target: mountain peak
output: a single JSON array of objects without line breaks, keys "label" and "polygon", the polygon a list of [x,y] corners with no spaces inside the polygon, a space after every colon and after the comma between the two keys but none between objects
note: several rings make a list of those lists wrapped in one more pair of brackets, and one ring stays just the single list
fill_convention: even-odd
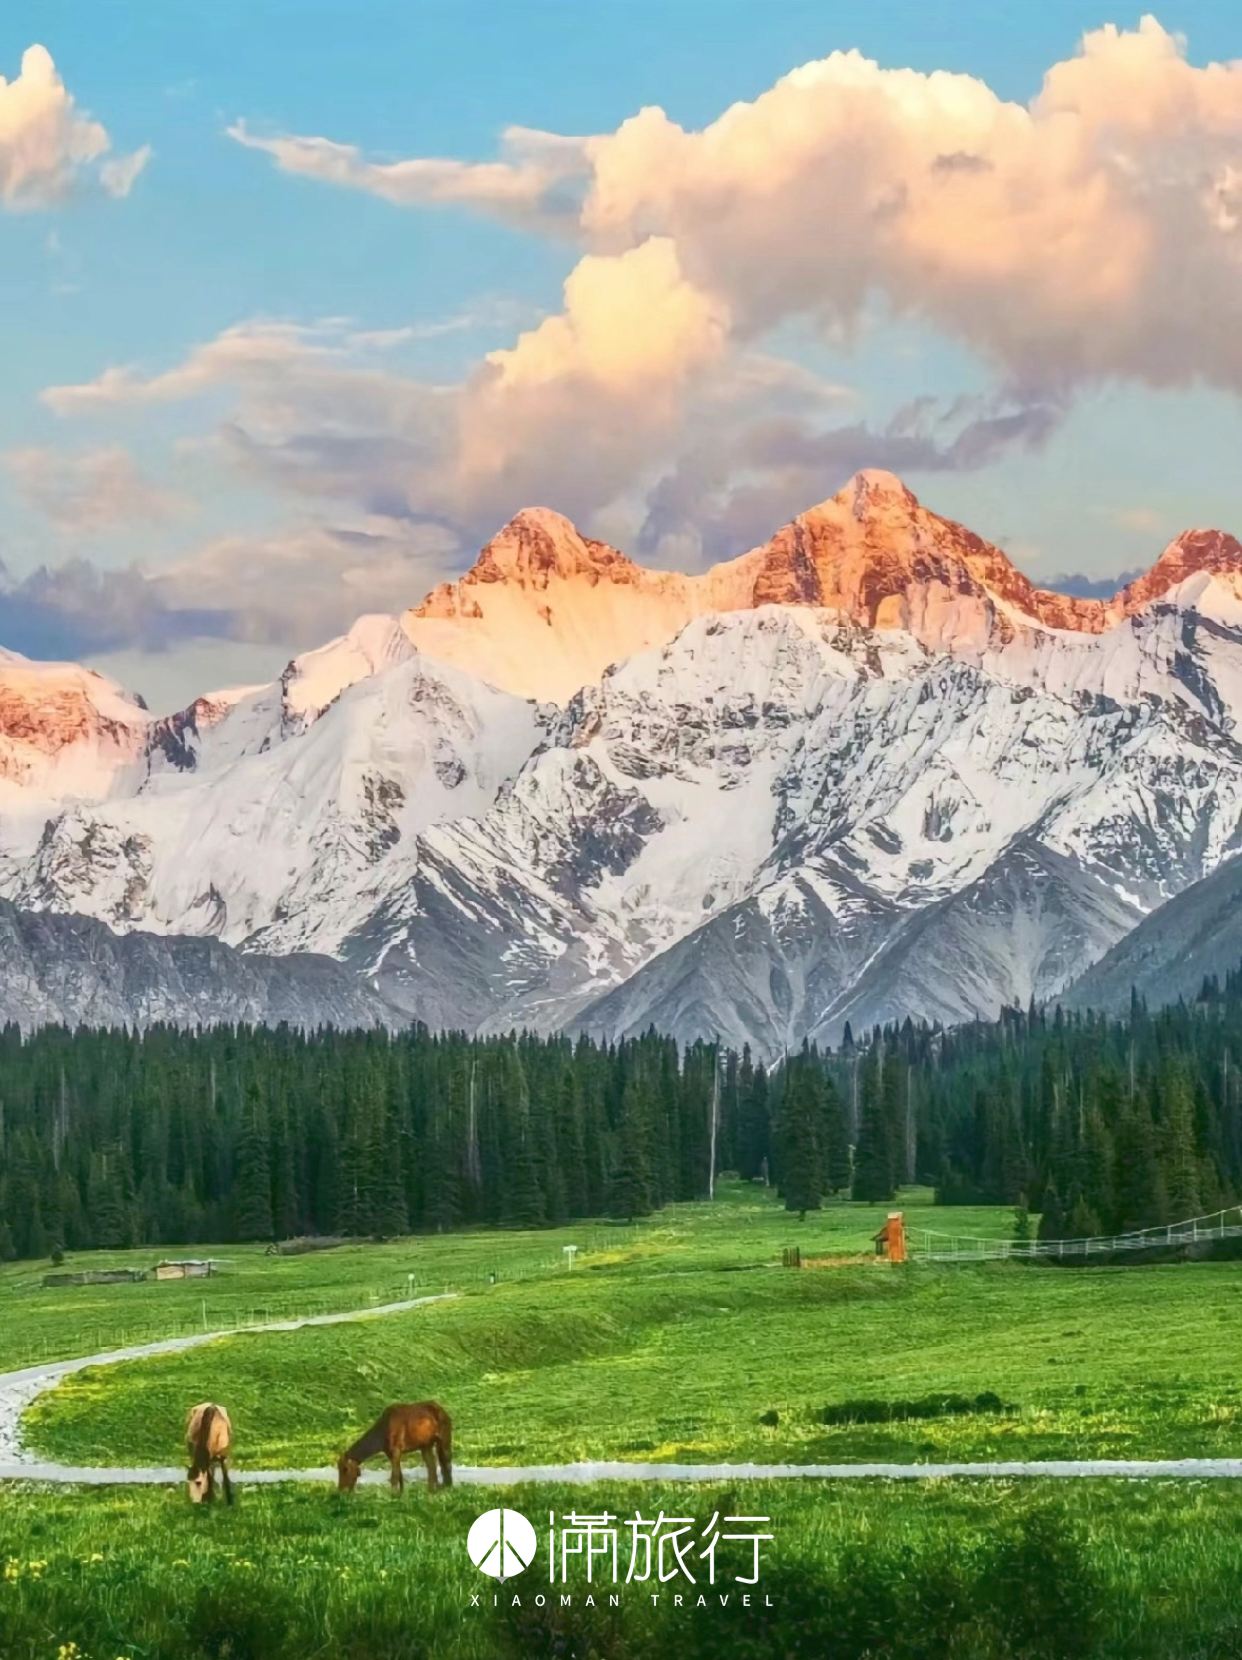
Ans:
[{"label": "mountain peak", "polygon": [[583,536],[570,519],[550,508],[535,506],[522,509],[485,544],[472,567],[459,579],[439,585],[407,616],[426,619],[479,618],[482,585],[500,584],[524,590],[546,590],[553,581],[583,580],[592,586],[602,581],[631,585],[642,576],[638,567],[612,546]]},{"label": "mountain peak", "polygon": [[583,536],[569,518],[549,508],[539,506],[522,509],[485,545],[474,566],[462,582],[516,582],[524,586],[544,588],[555,578],[567,580],[584,577],[589,580],[631,581],[638,570],[629,559],[607,544]]},{"label": "mountain peak", "polygon": [[833,500],[847,504],[857,519],[878,508],[896,506],[907,511],[917,510],[920,506],[918,499],[897,475],[884,469],[870,468],[857,471]]},{"label": "mountain peak", "polygon": [[796,517],[752,556],[758,565],[752,603],[806,604],[840,609],[868,628],[907,628],[926,644],[943,647],[953,638],[962,646],[972,637],[981,643],[996,631],[1004,638],[1024,618],[1045,627],[1097,632],[1106,626],[1105,608],[1098,602],[1078,600],[1036,588],[1000,549],[958,523],[928,510],[898,476],[878,468],[857,472],[837,494]]},{"label": "mountain peak", "polygon": [[1126,615],[1130,615],[1196,575],[1231,577],[1237,584],[1242,578],[1242,545],[1237,538],[1223,531],[1207,528],[1185,530],[1166,547],[1154,565],[1143,575],[1127,586],[1117,597],[1117,604]]},{"label": "mountain peak", "polygon": [[36,788],[45,786],[87,799],[106,795],[117,771],[139,757],[151,719],[142,701],[99,673],[73,663],[30,660],[13,651],[0,654],[0,779]]}]

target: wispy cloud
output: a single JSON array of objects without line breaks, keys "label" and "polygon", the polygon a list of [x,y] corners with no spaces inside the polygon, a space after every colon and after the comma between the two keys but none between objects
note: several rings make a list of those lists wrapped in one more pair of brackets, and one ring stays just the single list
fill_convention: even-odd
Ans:
[{"label": "wispy cloud", "polygon": [[1097,577],[1078,572],[1058,574],[1040,584],[1055,592],[1083,598],[1109,599],[1144,573],[1141,567],[1122,571],[1112,576]]},{"label": "wispy cloud", "polygon": [[147,166],[153,153],[150,145],[144,145],[133,152],[104,162],[100,168],[100,179],[106,194],[121,200],[129,195],[137,179]]},{"label": "wispy cloud", "polygon": [[1055,430],[1064,412],[1056,404],[1023,404],[997,398],[971,397],[944,402],[923,398],[901,408],[885,422],[826,422],[824,409],[786,410],[734,427],[705,424],[698,443],[686,450],[650,491],[638,539],[639,551],[668,563],[684,563],[728,556],[767,538],[777,526],[830,493],[855,471],[874,466],[901,474],[967,472],[981,469],[1012,453],[1039,449]]},{"label": "wispy cloud", "polygon": [[106,531],[126,524],[160,522],[189,511],[189,501],[176,493],[159,488],[144,476],[129,453],[121,447],[108,446],[77,453],[35,446],[11,450],[0,458],[22,497],[49,519],[59,531],[76,534]]},{"label": "wispy cloud", "polygon": [[436,527],[374,518],[346,522],[306,521],[266,534],[240,534],[212,539],[170,567],[105,569],[81,557],[16,578],[0,569],[3,644],[32,656],[76,659],[129,648],[155,652],[170,649],[185,639],[210,638],[308,647],[336,634],[367,610],[399,611],[418,600],[443,573],[452,538]]},{"label": "wispy cloud", "polygon": [[573,222],[577,203],[562,194],[565,186],[582,175],[588,140],[513,126],[502,134],[503,159],[478,164],[445,158],[419,158],[391,161],[368,160],[358,147],[317,136],[265,135],[254,132],[245,120],[237,120],[226,129],[228,136],[245,147],[268,155],[282,171],[371,194],[401,206],[467,205],[526,223]]}]

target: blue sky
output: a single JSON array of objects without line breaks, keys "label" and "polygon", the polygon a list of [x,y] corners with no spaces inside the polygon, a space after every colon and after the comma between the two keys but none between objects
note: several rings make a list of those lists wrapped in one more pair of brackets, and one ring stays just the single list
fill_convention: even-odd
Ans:
[{"label": "blue sky", "polygon": [[[12,82],[33,42],[46,47],[77,119],[102,123],[110,149],[5,189],[0,137],[0,350],[0,547],[11,598],[0,597],[0,645],[100,662],[163,704],[219,681],[263,675],[361,610],[415,603],[432,580],[461,566],[529,488],[653,563],[701,565],[839,487],[851,465],[907,456],[902,474],[929,504],[999,541],[1037,578],[1072,570],[1102,577],[1149,561],[1187,523],[1242,524],[1235,480],[1242,421],[1229,353],[1233,167],[1242,168],[1242,101],[1206,79],[1157,132],[1121,132],[1104,104],[1068,165],[1041,171],[1054,129],[1023,155],[1004,137],[967,167],[1011,178],[1036,204],[992,243],[992,200],[951,198],[990,273],[982,293],[961,248],[930,247],[920,204],[901,199],[910,245],[862,247],[863,299],[834,244],[851,183],[841,158],[854,133],[828,117],[805,144],[796,104],[702,182],[696,161],[677,201],[658,187],[681,142],[661,128],[645,179],[617,146],[625,213],[577,215],[603,175],[580,158],[517,207],[480,174],[394,201],[376,174],[334,184],[322,152],[277,150],[277,142],[321,138],[357,149],[361,167],[423,157],[490,163],[510,126],[556,135],[611,135],[645,105],[694,134],[739,101],[750,104],[796,67],[853,47],[888,71],[956,72],[1018,107],[1104,22],[1133,32],[1139,15],[1072,5],[809,4],[798,0],[446,3],[41,0],[0,14],[0,71]],[[1171,155],[1177,175],[1117,209],[1150,271],[1072,305],[1108,252],[1110,233],[1030,284],[1013,239],[1031,235],[1033,264],[1053,242],[1090,241],[1064,202],[1122,149],[1130,175]],[[922,127],[940,122],[947,168],[959,154],[956,105],[883,112],[898,83],[875,81],[858,93],[867,187],[882,208],[884,153],[921,155]],[[1186,37],[1186,69],[1242,55],[1237,8],[1194,3],[1159,8],[1163,29]],[[637,368],[618,367],[598,341],[613,303],[626,329],[625,286],[663,284]],[[1181,70],[1157,48],[1136,69],[1135,101],[1153,108]],[[1182,227],[1182,205],[1207,179],[1224,203],[1201,247]],[[120,395],[47,399],[48,388],[89,388],[117,368],[131,373]],[[752,259],[757,223],[774,236],[772,282]],[[127,190],[102,169],[150,147]],[[831,75],[815,93],[816,111],[855,92]],[[587,260],[576,312],[561,286]],[[201,360],[188,382],[149,382]],[[520,350],[523,331],[567,320]],[[769,200],[786,207],[774,234],[764,217]],[[231,346],[195,360],[231,329]]]}]

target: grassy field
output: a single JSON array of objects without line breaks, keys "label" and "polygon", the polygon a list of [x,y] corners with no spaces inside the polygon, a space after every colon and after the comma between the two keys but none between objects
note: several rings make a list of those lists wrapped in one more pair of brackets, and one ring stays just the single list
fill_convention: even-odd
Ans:
[{"label": "grassy field", "polygon": [[[460,1462],[509,1464],[607,1457],[691,1461],[1225,1455],[1239,1450],[1242,1425],[1242,1263],[1070,1270],[1014,1265],[861,1267],[795,1271],[771,1265],[797,1224],[755,1195],[737,1190],[715,1209],[688,1207],[589,1253],[571,1274],[559,1266],[517,1278],[537,1246],[548,1264],[572,1233],[425,1242],[468,1263],[493,1262],[499,1283],[467,1283],[459,1298],[371,1323],[239,1336],[191,1352],[80,1372],[41,1400],[26,1418],[30,1444],[64,1461],[162,1463],[174,1456],[187,1403],[207,1397],[224,1400],[235,1418],[238,1463],[289,1467],[324,1464],[391,1400],[436,1396],[453,1412]],[[806,1223],[814,1243],[865,1239],[875,1216],[846,1206]],[[357,1252],[359,1264],[393,1264],[392,1251],[421,1252],[420,1241]],[[328,1270],[303,1258],[268,1272]]]},{"label": "grassy field", "polygon": [[[212,1395],[232,1410],[239,1466],[322,1465],[390,1400],[435,1394],[455,1415],[459,1462],[500,1464],[610,1457],[689,1461],[1228,1455],[1242,1450],[1242,1263],[1061,1270],[1021,1265],[862,1265],[800,1272],[778,1266],[785,1244],[824,1254],[864,1249],[885,1207],[836,1206],[800,1225],[763,1193],[735,1185],[712,1206],[680,1206],[640,1226],[414,1239],[285,1260],[231,1247],[227,1272],[208,1282],[43,1290],[30,1267],[0,1274],[0,1365],[202,1328],[253,1318],[339,1309],[454,1288],[457,1298],[373,1322],[228,1338],[188,1353],[84,1371],[38,1402],[25,1421],[30,1444],[72,1462],[174,1463],[187,1404]],[[448,1660],[519,1656],[882,1656],[982,1660],[1008,1656],[1223,1656],[1242,1653],[1235,1589],[1242,1564],[1242,1491],[1235,1483],[985,1482],[538,1486],[502,1496],[538,1523],[553,1509],[771,1515],[773,1538],[753,1606],[676,1607],[631,1588],[620,1608],[494,1606],[463,1545],[470,1521],[503,1495],[463,1486],[429,1499],[413,1480],[403,1501],[370,1489],[344,1500],[329,1488],[244,1488],[234,1509],[192,1510],[180,1491],[0,1488],[0,1655],[66,1660],[443,1656]],[[952,1231],[1007,1234],[1008,1212],[951,1212]],[[918,1193],[903,1197],[912,1224],[944,1225]],[[564,1269],[564,1244],[581,1247],[574,1271]]]},{"label": "grassy field", "polygon": [[[0,1496],[0,1646],[6,1660],[168,1660],[256,1656],[269,1660],[504,1660],[510,1656],[768,1660],[774,1656],[891,1657],[895,1660],[1140,1659],[1237,1655],[1242,1636],[1235,1588],[1242,1568],[1242,1496],[1232,1484],[1091,1482],[1044,1487],[984,1482],[911,1487],[863,1484],[678,1488],[676,1513],[703,1521],[715,1511],[771,1517],[760,1577],[748,1609],[723,1568],[714,1593],[729,1593],[729,1605],[696,1606],[697,1580],[678,1609],[667,1584],[653,1607],[647,1582],[620,1588],[621,1607],[585,1607],[582,1573],[570,1577],[574,1606],[561,1608],[543,1556],[502,1589],[475,1572],[463,1545],[479,1499],[462,1487],[435,1497],[364,1492],[347,1499],[313,1489],[250,1489],[233,1509],[191,1510],[180,1494],[140,1490],[80,1495],[10,1488]],[[511,1489],[505,1499],[536,1521],[584,1506],[582,1489]],[[588,1504],[622,1517],[653,1510],[651,1490],[612,1485],[591,1490]]]},{"label": "grassy field", "polygon": [[[0,1370],[191,1332],[356,1308],[452,1288],[470,1290],[532,1278],[551,1279],[565,1272],[564,1244],[577,1243],[579,1269],[637,1268],[658,1271],[711,1267],[734,1268],[779,1263],[782,1247],[795,1243],[820,1252],[866,1250],[888,1207],[840,1204],[798,1223],[770,1196],[745,1184],[725,1185],[715,1206],[680,1205],[638,1224],[585,1223],[554,1231],[488,1231],[407,1238],[380,1245],[364,1243],[299,1257],[266,1256],[263,1246],[235,1244],[72,1254],[63,1269],[150,1266],[165,1254],[222,1257],[224,1272],[205,1280],[43,1288],[48,1263],[0,1264]],[[1013,1221],[1008,1211],[982,1208],[949,1212],[958,1231],[1007,1237]],[[943,1227],[946,1212],[934,1207],[930,1190],[914,1188],[901,1196],[911,1226]]]}]

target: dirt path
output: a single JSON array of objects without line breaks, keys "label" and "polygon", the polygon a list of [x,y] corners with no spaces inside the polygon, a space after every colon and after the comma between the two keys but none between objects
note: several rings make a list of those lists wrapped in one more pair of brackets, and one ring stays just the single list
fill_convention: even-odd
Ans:
[{"label": "dirt path", "polygon": [[[754,1463],[681,1464],[657,1462],[600,1461],[524,1466],[454,1467],[455,1480],[463,1484],[502,1486],[526,1482],[592,1483],[604,1480],[679,1481],[779,1479],[876,1479],[917,1480],[951,1477],[1046,1478],[1120,1477],[1130,1479],[1175,1478],[1242,1479],[1242,1459],[1193,1458],[1172,1460],[1123,1460],[1109,1459],[943,1463],[764,1464]],[[183,1467],[76,1467],[43,1460],[23,1450],[20,1437],[21,1416],[38,1397],[57,1386],[63,1378],[86,1368],[189,1350],[223,1338],[249,1332],[287,1331],[384,1317],[442,1300],[455,1294],[443,1293],[352,1311],[172,1338],[73,1359],[54,1361],[0,1375],[0,1480],[22,1480],[94,1486],[176,1484],[184,1479]],[[336,1479],[333,1468],[236,1471],[235,1479],[244,1483],[325,1482]],[[364,1471],[364,1482],[386,1483],[386,1470]]]},{"label": "dirt path", "polygon": [[[21,1441],[21,1417],[37,1398],[57,1386],[65,1377],[91,1367],[187,1351],[226,1338],[244,1334],[294,1331],[305,1327],[335,1325],[391,1315],[450,1298],[455,1293],[442,1293],[376,1305],[362,1310],[316,1315],[185,1335],[64,1360],[51,1361],[0,1374],[0,1479],[30,1476],[36,1468],[44,1472],[38,1479],[69,1480],[90,1479],[80,1472],[62,1475],[51,1473],[62,1467],[40,1462],[24,1452]],[[113,1480],[141,1481],[168,1478],[168,1473],[136,1471],[123,1475],[110,1471]]]}]

